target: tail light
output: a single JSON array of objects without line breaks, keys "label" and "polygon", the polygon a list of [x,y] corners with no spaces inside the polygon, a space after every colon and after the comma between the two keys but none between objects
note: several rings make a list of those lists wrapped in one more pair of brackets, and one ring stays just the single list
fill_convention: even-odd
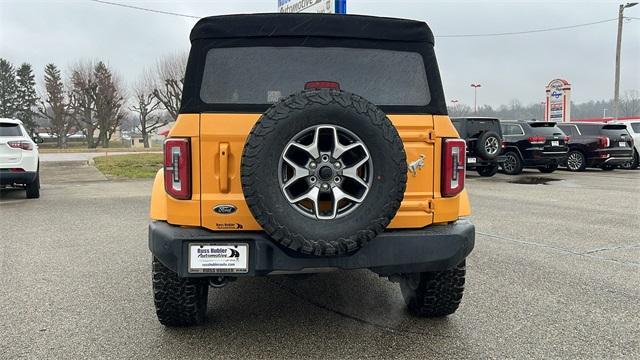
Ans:
[{"label": "tail light", "polygon": [[340,90],[340,86],[338,82],[330,81],[310,81],[306,83],[305,84],[304,88],[305,90],[314,89],[321,89],[325,88],[330,89]]},{"label": "tail light", "polygon": [[603,136],[599,136],[597,137],[598,141],[598,147],[601,148],[608,148],[610,145],[610,139],[607,137]]},{"label": "tail light", "polygon": [[23,150],[32,150],[33,148],[33,146],[31,142],[25,141],[9,141],[7,144],[9,147],[22,149]]},{"label": "tail light", "polygon": [[532,144],[536,145],[537,144],[543,144],[546,142],[546,138],[543,136],[532,136],[528,138],[528,141]]},{"label": "tail light", "polygon": [[507,145],[506,141],[502,141],[501,144],[501,148],[504,149],[506,148],[506,143]]},{"label": "tail light", "polygon": [[570,139],[570,137],[569,136],[565,136],[564,139],[565,143],[569,143]]},{"label": "tail light", "polygon": [[191,174],[190,143],[188,139],[180,138],[168,138],[164,144],[164,175],[165,191],[174,198],[183,200],[191,198]]},{"label": "tail light", "polygon": [[464,189],[466,156],[466,144],[464,140],[460,139],[444,139],[443,144],[443,149],[442,166],[443,172],[441,188],[441,194],[445,197],[451,197],[457,195]]}]

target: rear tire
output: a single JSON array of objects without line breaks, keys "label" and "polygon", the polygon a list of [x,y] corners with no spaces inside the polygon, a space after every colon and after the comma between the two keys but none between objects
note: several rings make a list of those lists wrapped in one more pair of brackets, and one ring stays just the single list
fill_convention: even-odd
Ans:
[{"label": "rear tire", "polygon": [[408,309],[411,314],[419,317],[443,317],[454,313],[458,308],[463,296],[466,269],[464,261],[452,269],[443,271],[416,273],[412,274],[404,274],[400,281],[401,291]]},{"label": "rear tire", "polygon": [[205,321],[206,315],[208,292],[208,280],[199,278],[182,278],[161,263],[154,257],[152,265],[152,281],[156,311],[159,322],[165,326],[172,327],[191,326],[201,324]]},{"label": "rear tire", "polygon": [[550,163],[543,167],[540,167],[538,168],[540,172],[545,173],[553,173],[558,167],[558,162],[556,161],[554,161]]},{"label": "rear tire", "polygon": [[622,167],[621,168],[629,170],[633,170],[638,168],[640,164],[639,163],[639,156],[638,152],[634,150],[633,156],[632,160],[629,161],[620,166]]},{"label": "rear tire", "polygon": [[498,171],[499,166],[496,164],[494,165],[479,167],[476,169],[479,175],[485,177],[491,177],[495,175]]},{"label": "rear tire", "polygon": [[39,174],[39,170],[38,170],[34,179],[31,183],[27,184],[26,189],[26,196],[28,199],[32,199],[39,198],[40,196],[40,187]]},{"label": "rear tire", "polygon": [[509,175],[517,175],[521,173],[523,169],[523,163],[521,157],[516,152],[512,151],[507,151],[505,154],[505,161],[502,165],[504,172]]}]

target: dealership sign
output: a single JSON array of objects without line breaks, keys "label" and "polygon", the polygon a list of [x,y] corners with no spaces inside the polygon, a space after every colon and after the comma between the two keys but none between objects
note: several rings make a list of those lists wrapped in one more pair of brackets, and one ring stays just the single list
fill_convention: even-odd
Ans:
[{"label": "dealership sign", "polygon": [[333,13],[342,14],[346,13],[346,0],[278,0],[278,11],[282,13],[298,13],[302,12],[313,13]]},{"label": "dealership sign", "polygon": [[571,85],[567,80],[561,79],[553,79],[546,87],[545,121],[563,122],[567,122],[571,120],[570,112],[571,108]]}]

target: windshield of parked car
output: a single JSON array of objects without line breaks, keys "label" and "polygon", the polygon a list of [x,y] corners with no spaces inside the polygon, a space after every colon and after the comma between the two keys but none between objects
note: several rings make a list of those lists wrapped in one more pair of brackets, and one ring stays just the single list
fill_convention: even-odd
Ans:
[{"label": "windshield of parked car", "polygon": [[22,133],[18,124],[6,123],[0,123],[0,136],[22,136]]},{"label": "windshield of parked car", "polygon": [[631,127],[635,133],[640,133],[640,122],[633,122],[635,123],[631,123]]},{"label": "windshield of parked car", "polygon": [[377,105],[400,106],[424,106],[429,104],[430,96],[425,67],[422,56],[416,52],[374,49],[327,47],[322,48],[300,47],[240,47],[236,48],[215,48],[208,51],[200,95],[203,102],[211,104],[267,104],[274,103],[286,96],[304,90],[306,82],[315,81],[327,81],[339,83],[340,89],[360,95]]}]

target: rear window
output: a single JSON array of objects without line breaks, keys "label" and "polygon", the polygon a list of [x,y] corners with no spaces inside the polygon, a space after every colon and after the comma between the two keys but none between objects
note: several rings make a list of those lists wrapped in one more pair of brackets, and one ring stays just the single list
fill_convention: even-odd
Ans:
[{"label": "rear window", "polygon": [[591,136],[597,136],[601,134],[602,125],[578,125],[578,127],[582,135]]},{"label": "rear window", "polygon": [[0,123],[0,136],[22,136],[22,133],[20,127],[16,124],[4,123]]},{"label": "rear window", "polygon": [[605,136],[612,137],[628,136],[628,133],[626,129],[626,125],[622,124],[609,124],[602,127],[601,134]]},{"label": "rear window", "polygon": [[530,128],[531,126],[533,134],[544,135],[563,135],[563,132],[557,127],[555,122],[533,122],[529,123]]},{"label": "rear window", "polygon": [[341,89],[360,95],[377,105],[396,106],[424,106],[429,104],[431,99],[427,80],[426,71],[422,56],[415,52],[376,49],[291,47],[239,47],[235,48],[213,48],[207,54],[200,96],[203,102],[210,104],[270,104],[293,93],[303,90],[306,83],[310,81],[331,81],[339,83]]},{"label": "rear window", "polygon": [[563,131],[565,135],[573,136],[577,136],[579,135],[577,131],[577,128],[574,132],[575,126],[573,125],[558,125],[559,128]]}]

